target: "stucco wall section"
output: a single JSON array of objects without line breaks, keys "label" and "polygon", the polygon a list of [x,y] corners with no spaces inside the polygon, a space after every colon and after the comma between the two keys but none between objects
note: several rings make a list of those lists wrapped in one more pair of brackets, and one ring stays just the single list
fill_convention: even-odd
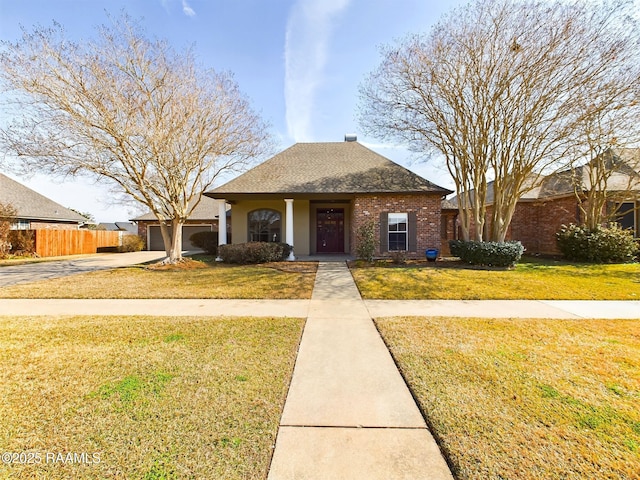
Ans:
[{"label": "stucco wall section", "polygon": [[[138,235],[144,240],[144,245],[148,245],[147,237],[148,225],[159,225],[159,222],[157,220],[149,221],[137,221]],[[212,231],[217,232],[218,230],[218,219],[212,220],[187,220],[184,225],[195,225],[212,224]],[[228,232],[230,232],[230,227],[231,223],[229,218],[227,218],[228,226]]]},{"label": "stucco wall section", "polygon": [[[261,209],[271,209],[277,211],[281,214],[281,238],[284,243],[285,239],[285,222],[286,206],[284,199],[290,197],[283,197],[282,200],[253,200],[239,201],[233,204],[231,210],[231,229],[232,233],[231,238],[234,244],[244,243],[248,241],[248,213],[254,210]],[[294,233],[294,251],[296,255],[309,255],[309,233],[310,229],[309,220],[309,200],[296,199],[293,203]]]}]

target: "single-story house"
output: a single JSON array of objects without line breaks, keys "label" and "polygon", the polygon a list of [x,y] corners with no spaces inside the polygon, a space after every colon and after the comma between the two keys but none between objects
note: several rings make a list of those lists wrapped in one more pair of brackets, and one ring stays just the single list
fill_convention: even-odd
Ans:
[{"label": "single-story house", "polygon": [[71,229],[75,230],[88,221],[85,217],[67,208],[40,194],[3,174],[0,174],[0,203],[13,206],[16,211],[16,218],[12,228],[19,230],[52,229]]},{"label": "single-story house", "polygon": [[[189,240],[190,236],[197,232],[204,231],[218,231],[218,207],[216,202],[209,197],[203,196],[200,202],[193,211],[185,223],[182,228],[182,250],[191,250],[195,248]],[[131,220],[137,223],[137,232],[144,240],[147,246],[147,250],[160,251],[164,250],[164,244],[160,228],[160,224],[157,218],[151,211],[147,213]]]},{"label": "single-story house", "polygon": [[429,181],[358,143],[355,137],[347,136],[344,142],[310,143],[297,143],[271,158],[225,184],[204,194],[218,201],[219,212],[224,212],[227,205],[231,205],[232,242],[265,241],[285,242],[294,246],[295,255],[328,254],[356,254],[357,232],[367,222],[373,223],[378,244],[376,256],[384,256],[396,251],[406,251],[408,256],[424,256],[425,249],[441,247],[441,201],[452,192]]},{"label": "single-story house", "polygon": [[[507,235],[507,240],[520,240],[530,254],[560,254],[556,242],[556,235],[562,225],[585,223],[576,195],[576,191],[583,193],[593,188],[590,181],[587,167],[582,166],[574,169],[569,169],[551,174],[543,178],[536,186],[519,198]],[[616,220],[621,226],[632,230],[636,238],[640,238],[640,149],[626,149],[614,154],[614,161],[623,163],[616,163],[616,169],[607,182],[607,189],[611,193],[619,213]],[[456,197],[443,206],[443,215],[451,221],[457,214]],[[487,199],[488,218],[490,218],[493,196],[493,188],[489,183]],[[459,238],[459,232],[451,228],[447,235],[449,239]],[[608,208],[615,207],[611,203]]]}]

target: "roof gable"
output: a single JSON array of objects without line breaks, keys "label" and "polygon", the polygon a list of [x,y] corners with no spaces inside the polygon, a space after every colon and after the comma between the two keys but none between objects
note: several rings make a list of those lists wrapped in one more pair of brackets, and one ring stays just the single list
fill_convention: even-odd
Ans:
[{"label": "roof gable", "polygon": [[[573,169],[562,170],[543,177],[532,176],[528,184],[537,184],[528,190],[520,197],[519,201],[534,201],[575,195],[576,190],[588,190],[592,188],[588,170],[585,166],[578,166]],[[640,148],[628,148],[617,151],[612,151],[604,153],[610,157],[606,160],[615,166],[616,170],[607,181],[607,187],[609,191],[623,191],[630,190],[636,192],[640,191]],[[486,204],[490,205],[494,202],[493,180],[487,184]],[[457,196],[450,199],[451,204],[457,208],[458,200]]]},{"label": "roof gable", "polygon": [[271,158],[225,184],[206,193],[210,196],[217,196],[221,194],[256,194],[277,193],[288,194],[301,193],[407,193],[430,192],[446,195],[451,191],[440,187],[356,142],[348,142],[298,143]]},{"label": "roof gable", "polygon": [[0,175],[0,202],[11,205],[17,210],[17,218],[33,220],[39,220],[80,223],[87,222],[86,218],[25,186],[1,173]]}]

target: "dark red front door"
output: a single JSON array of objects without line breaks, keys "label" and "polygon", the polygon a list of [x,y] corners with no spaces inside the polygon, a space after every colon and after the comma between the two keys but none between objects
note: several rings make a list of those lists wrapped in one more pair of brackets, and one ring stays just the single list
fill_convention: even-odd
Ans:
[{"label": "dark red front door", "polygon": [[344,253],[344,209],[328,209],[325,208],[316,210],[317,253]]}]

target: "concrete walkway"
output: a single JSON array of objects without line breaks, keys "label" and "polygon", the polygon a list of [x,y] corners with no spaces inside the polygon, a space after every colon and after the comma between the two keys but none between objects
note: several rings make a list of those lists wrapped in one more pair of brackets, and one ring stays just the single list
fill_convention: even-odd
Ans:
[{"label": "concrete walkway", "polygon": [[453,479],[451,474],[410,393],[377,331],[345,263],[332,262],[320,264],[290,388],[285,404],[268,480],[297,479]]},{"label": "concrete walkway", "polygon": [[316,298],[311,300],[233,300],[211,299],[0,299],[0,315],[15,316],[93,315],[97,314],[119,316],[136,315],[197,316],[243,316],[308,318],[330,309],[341,309],[343,315],[365,311],[373,318],[400,316],[435,316],[458,317],[500,318],[617,319],[640,319],[640,301],[502,300],[380,300],[351,301],[347,299],[320,299]]}]

